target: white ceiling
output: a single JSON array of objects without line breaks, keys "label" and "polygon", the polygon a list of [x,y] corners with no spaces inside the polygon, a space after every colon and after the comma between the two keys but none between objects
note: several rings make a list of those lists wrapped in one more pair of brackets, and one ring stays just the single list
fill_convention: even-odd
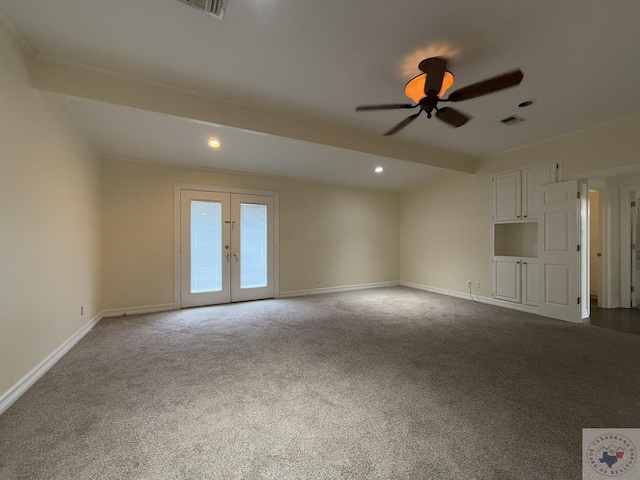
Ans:
[{"label": "white ceiling", "polygon": [[[634,0],[597,1],[593,0],[492,0],[474,1],[370,0],[287,2],[280,0],[230,0],[222,22],[175,0],[0,0],[0,9],[39,54],[196,90],[211,96],[277,112],[380,134],[407,116],[405,111],[353,112],[358,104],[407,102],[402,93],[405,81],[418,72],[417,63],[424,57],[439,54],[451,55],[451,68],[457,79],[452,90],[519,67],[525,73],[521,86],[455,105],[475,118],[457,130],[435,119],[419,118],[394,139],[479,158],[483,156],[639,113],[640,41],[640,2]],[[398,177],[374,176],[369,184],[370,168],[358,173],[361,166],[372,167],[383,160],[377,157],[237,131],[215,167],[320,180],[354,184],[397,189],[421,181],[439,170],[398,161]],[[197,128],[189,120],[163,117],[151,113],[75,100],[69,103],[85,124],[102,155],[168,162],[206,162],[200,147],[188,147],[188,135]],[[145,125],[137,139],[104,119],[121,124]],[[511,127],[501,124],[499,120],[516,113],[528,121]],[[538,102],[523,110],[517,104],[533,97]],[[188,155],[167,148],[167,144],[183,146]],[[243,145],[244,150],[232,150],[232,145]],[[265,159],[263,147],[272,149]]]},{"label": "white ceiling", "polygon": [[[106,157],[149,161],[168,164],[192,166],[300,179],[310,179],[329,183],[399,190],[420,180],[436,175],[444,170],[436,167],[352,151],[329,146],[294,140],[176,117],[93,101],[73,98],[65,100],[89,136],[94,147]],[[206,145],[210,137],[221,139],[222,146],[215,150]],[[381,175],[373,172],[376,166],[382,166],[385,171]]]}]

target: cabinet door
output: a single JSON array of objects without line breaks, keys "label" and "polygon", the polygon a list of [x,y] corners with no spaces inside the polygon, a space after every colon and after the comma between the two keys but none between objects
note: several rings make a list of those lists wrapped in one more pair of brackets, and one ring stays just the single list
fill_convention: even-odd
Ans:
[{"label": "cabinet door", "polygon": [[538,269],[537,262],[528,259],[522,261],[522,304],[533,306],[538,306]]},{"label": "cabinet door", "polygon": [[493,221],[500,221],[519,220],[521,217],[521,171],[507,173],[493,176],[492,209]]},{"label": "cabinet door", "polygon": [[495,299],[517,303],[521,303],[521,263],[519,258],[509,258],[503,257],[501,258],[494,258],[493,265],[493,295]]},{"label": "cabinet door", "polygon": [[522,219],[538,219],[538,207],[540,192],[540,186],[546,184],[557,182],[557,164],[553,164],[523,170],[522,175],[522,196],[523,200],[522,207]]}]

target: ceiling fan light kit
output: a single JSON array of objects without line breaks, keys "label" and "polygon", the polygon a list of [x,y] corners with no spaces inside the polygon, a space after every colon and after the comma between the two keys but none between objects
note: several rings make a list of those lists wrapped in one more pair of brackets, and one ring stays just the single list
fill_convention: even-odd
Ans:
[{"label": "ceiling fan light kit", "polygon": [[[425,96],[425,85],[427,82],[427,73],[423,73],[416,76],[407,83],[404,90],[405,95],[416,103],[419,103]],[[454,76],[450,71],[445,71],[441,88],[437,96],[442,98],[446,92],[454,83]]]},{"label": "ceiling fan light kit", "polygon": [[395,134],[414,120],[424,111],[430,119],[434,110],[437,118],[454,127],[460,127],[469,121],[471,117],[452,107],[438,108],[438,102],[458,102],[474,98],[501,90],[519,85],[523,78],[522,72],[518,69],[459,89],[451,93],[447,99],[442,98],[454,82],[454,75],[447,69],[447,60],[443,57],[433,57],[422,60],[418,67],[423,73],[410,80],[405,87],[405,95],[416,103],[414,104],[397,104],[365,105],[356,107],[356,111],[363,111],[419,108],[419,112],[406,118],[383,135],[387,136]]}]

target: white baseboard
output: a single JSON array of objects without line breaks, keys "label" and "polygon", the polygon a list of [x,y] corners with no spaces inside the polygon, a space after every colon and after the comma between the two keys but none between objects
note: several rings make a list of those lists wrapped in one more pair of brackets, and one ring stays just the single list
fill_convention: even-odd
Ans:
[{"label": "white baseboard", "polygon": [[[400,285],[407,287],[421,290],[451,296],[468,300],[471,300],[469,294],[430,286],[403,281],[401,281]],[[473,296],[477,298],[481,299],[484,304],[485,297]]]},{"label": "white baseboard", "polygon": [[6,392],[0,395],[0,415],[5,411],[33,385],[69,351],[74,346],[90,331],[98,324],[103,317],[104,312],[101,312],[92,319],[50,354]]},{"label": "white baseboard", "polygon": [[[529,313],[538,314],[537,308],[536,307],[497,300],[489,297],[479,296],[474,294],[474,299],[480,303],[492,305]],[[417,284],[411,282],[401,281],[400,285],[412,288],[464,299],[471,301],[472,300],[469,294],[440,288]]]},{"label": "white baseboard", "polygon": [[136,307],[128,307],[116,309],[109,309],[104,311],[102,315],[106,318],[109,317],[113,317],[126,315],[130,315],[152,313],[174,310],[178,308],[176,306],[173,302],[169,304],[162,304],[146,306]]},{"label": "white baseboard", "polygon": [[376,288],[399,286],[402,282],[396,281],[384,282],[364,284],[340,286],[338,287],[329,287],[294,291],[280,292],[279,298],[297,297],[302,296],[330,293],[343,292]]}]

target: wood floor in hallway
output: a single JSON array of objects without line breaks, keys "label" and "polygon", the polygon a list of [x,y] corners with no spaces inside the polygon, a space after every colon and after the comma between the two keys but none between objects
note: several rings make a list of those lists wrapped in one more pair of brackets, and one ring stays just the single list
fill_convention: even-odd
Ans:
[{"label": "wood floor in hallway", "polygon": [[624,308],[606,309],[598,308],[592,301],[591,310],[591,316],[583,320],[583,323],[631,334],[640,335],[640,309],[634,308]]}]

